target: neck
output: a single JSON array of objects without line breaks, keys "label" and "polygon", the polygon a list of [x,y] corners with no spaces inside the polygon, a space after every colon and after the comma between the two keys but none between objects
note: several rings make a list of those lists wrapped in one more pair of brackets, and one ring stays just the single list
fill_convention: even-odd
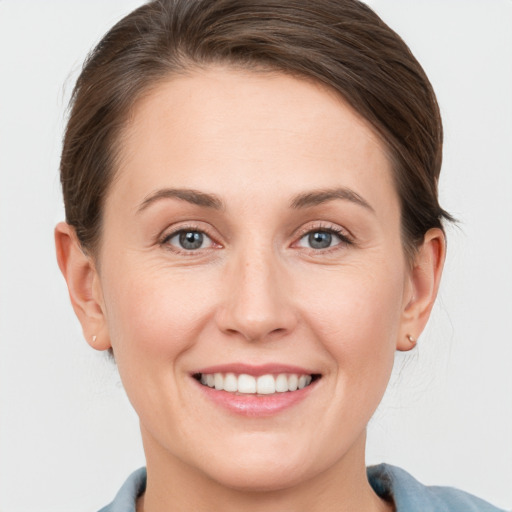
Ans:
[{"label": "neck", "polygon": [[188,512],[192,510],[199,512],[210,512],[215,509],[224,512],[282,512],[283,510],[297,512],[352,512],[356,510],[364,510],[368,512],[391,512],[393,507],[379,498],[368,483],[364,461],[365,432],[344,457],[333,466],[310,478],[299,479],[296,483],[283,488],[260,490],[233,488],[218,482],[196,468],[190,466],[167,452],[163,453],[149,435],[143,433],[144,446],[146,454],[148,475],[146,492],[138,501],[137,512]]}]

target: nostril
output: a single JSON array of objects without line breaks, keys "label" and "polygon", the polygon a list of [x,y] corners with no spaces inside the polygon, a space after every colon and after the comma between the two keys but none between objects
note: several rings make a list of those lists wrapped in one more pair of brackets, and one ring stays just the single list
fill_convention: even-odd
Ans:
[{"label": "nostril", "polygon": [[267,329],[265,325],[246,325],[239,328],[240,329],[230,328],[224,330],[225,333],[231,336],[240,336],[244,338],[249,342],[253,342],[268,341],[274,338],[284,335],[288,332],[288,329],[281,327],[273,329]]}]

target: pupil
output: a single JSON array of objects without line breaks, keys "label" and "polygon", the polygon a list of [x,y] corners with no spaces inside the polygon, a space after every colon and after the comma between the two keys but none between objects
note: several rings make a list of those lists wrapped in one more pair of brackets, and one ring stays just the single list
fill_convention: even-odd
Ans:
[{"label": "pupil", "polygon": [[180,234],[179,240],[182,247],[188,250],[198,249],[202,246],[203,240],[203,234],[198,232],[184,232]]},{"label": "pupil", "polygon": [[309,242],[311,247],[317,249],[321,249],[330,247],[332,239],[332,234],[325,232],[316,232],[309,235]]}]

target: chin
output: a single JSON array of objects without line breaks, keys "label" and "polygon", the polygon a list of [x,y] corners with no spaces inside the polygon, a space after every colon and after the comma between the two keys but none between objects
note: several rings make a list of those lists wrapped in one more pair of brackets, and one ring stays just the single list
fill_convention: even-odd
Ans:
[{"label": "chin", "polygon": [[[332,448],[327,454],[320,450],[316,454],[311,442],[307,442],[300,436],[294,436],[289,429],[287,433],[253,433],[249,435],[231,436],[225,443],[219,442],[210,450],[207,457],[202,453],[201,461],[191,462],[197,467],[201,468],[208,477],[225,487],[245,492],[261,492],[278,491],[293,487],[323,472],[334,462],[330,457],[339,458],[339,454],[334,454]],[[323,461],[320,468],[318,461]]]},{"label": "chin", "polygon": [[208,472],[210,477],[222,486],[243,492],[268,492],[284,490],[293,487],[307,479],[308,475],[308,469],[305,462],[301,463],[289,460],[279,460],[270,457],[267,459],[259,457],[255,457],[245,460],[232,460],[226,465],[226,459],[223,460],[223,465],[212,468]]}]

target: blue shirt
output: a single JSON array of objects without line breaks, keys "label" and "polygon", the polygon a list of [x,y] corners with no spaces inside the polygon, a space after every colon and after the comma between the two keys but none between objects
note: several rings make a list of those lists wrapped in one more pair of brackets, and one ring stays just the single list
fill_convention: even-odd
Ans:
[{"label": "blue shirt", "polygon": [[[450,487],[424,486],[402,469],[386,464],[381,464],[367,468],[368,479],[375,492],[382,498],[394,503],[396,512],[505,512],[476,497],[464,492]],[[99,512],[136,512],[136,499],[144,492],[146,485],[146,468],[140,468],[131,475],[120,489],[113,502],[100,510]]]}]

